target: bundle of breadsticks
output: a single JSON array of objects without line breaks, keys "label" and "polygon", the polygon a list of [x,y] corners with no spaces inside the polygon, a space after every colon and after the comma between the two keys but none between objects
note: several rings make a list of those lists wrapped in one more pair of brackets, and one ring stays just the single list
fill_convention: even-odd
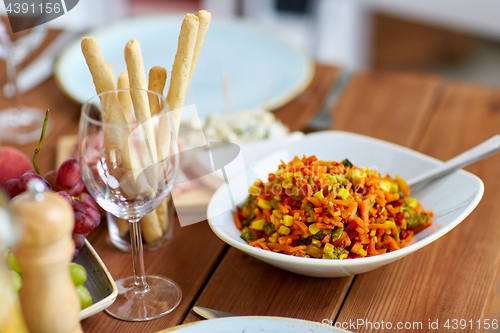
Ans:
[{"label": "bundle of breadsticks", "polygon": [[[143,89],[139,90],[123,91],[116,94],[107,94],[101,97],[101,104],[103,123],[133,123],[132,108],[137,122],[144,124],[144,138],[141,142],[142,147],[136,149],[127,142],[131,133],[125,130],[121,133],[104,131],[104,141],[105,149],[118,152],[113,161],[116,170],[140,170],[141,166],[138,154],[146,150],[153,160],[160,161],[166,158],[169,153],[171,133],[166,131],[161,137],[155,136],[152,128],[148,128],[148,120],[162,109],[159,100],[150,96],[145,90],[150,90],[163,95],[167,77],[167,72],[165,68],[159,66],[151,67],[147,81],[144,67],[141,49],[138,39],[131,39],[125,47],[125,58],[127,69],[118,76],[117,89]],[[180,127],[181,112],[190,81],[211,20],[211,13],[201,9],[196,15],[187,14],[182,23],[178,43],[177,51],[172,69],[169,88],[166,99],[172,113],[175,133],[172,135],[177,135]],[[113,69],[106,62],[96,39],[89,37],[83,37],[81,44],[82,50],[93,79],[97,94],[116,89]],[[168,209],[166,199],[157,209],[141,219],[141,229],[144,241],[150,243],[161,238],[168,229]],[[138,192],[146,190],[138,180],[137,175],[133,175],[136,186],[121,189],[125,196],[132,197],[136,196]],[[120,234],[128,232],[128,222],[116,218]]]}]

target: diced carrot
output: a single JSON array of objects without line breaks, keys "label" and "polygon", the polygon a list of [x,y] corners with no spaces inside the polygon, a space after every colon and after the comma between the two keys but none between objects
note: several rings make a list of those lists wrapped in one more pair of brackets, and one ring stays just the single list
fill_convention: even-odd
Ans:
[{"label": "diced carrot", "polygon": [[295,247],[291,247],[289,250],[290,253],[293,253],[298,251],[303,250],[307,247],[305,246],[297,246]]},{"label": "diced carrot", "polygon": [[351,252],[355,253],[359,252],[358,251],[362,246],[362,245],[361,241],[357,241],[351,248]]},{"label": "diced carrot", "polygon": [[261,238],[253,241],[248,242],[249,245],[254,246],[262,242],[265,242],[265,238]]},{"label": "diced carrot", "polygon": [[321,242],[324,244],[329,243],[331,239],[331,234],[328,234],[324,236]]},{"label": "diced carrot", "polygon": [[288,245],[284,245],[277,243],[268,243],[267,246],[272,250],[276,250],[283,251],[287,253],[290,253],[290,250],[292,247]]},{"label": "diced carrot", "polygon": [[335,227],[336,226],[328,224],[320,223],[316,223],[316,227],[319,229],[334,229]]},{"label": "diced carrot", "polygon": [[290,211],[284,206],[282,205],[284,204],[278,203],[278,207],[281,213],[286,214]]},{"label": "diced carrot", "polygon": [[400,247],[397,243],[395,239],[390,236],[386,236],[385,239],[385,244],[390,247],[392,251],[400,249]]},{"label": "diced carrot", "polygon": [[243,227],[240,219],[238,215],[236,213],[233,217],[235,224],[238,229],[238,230],[242,230]]},{"label": "diced carrot", "polygon": [[296,225],[302,230],[305,235],[310,234],[310,232],[307,226],[301,221],[295,221],[295,225]]},{"label": "diced carrot", "polygon": [[388,225],[384,223],[371,223],[373,224],[369,224],[368,227],[370,229],[384,229],[384,231],[387,227],[388,229]]}]

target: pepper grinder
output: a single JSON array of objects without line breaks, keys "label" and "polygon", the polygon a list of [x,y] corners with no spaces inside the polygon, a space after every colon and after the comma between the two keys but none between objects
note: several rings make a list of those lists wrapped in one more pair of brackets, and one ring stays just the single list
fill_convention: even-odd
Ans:
[{"label": "pepper grinder", "polygon": [[79,319],[80,303],[70,275],[69,264],[74,254],[74,245],[71,238],[71,234],[74,227],[74,215],[70,205],[64,198],[52,192],[44,191],[44,185],[38,180],[31,180],[28,185],[28,191],[14,198],[11,203],[14,211],[24,231],[23,235],[14,252],[16,257],[23,272],[23,285],[19,294],[23,314],[28,330],[32,333],[73,333],[82,332]]}]

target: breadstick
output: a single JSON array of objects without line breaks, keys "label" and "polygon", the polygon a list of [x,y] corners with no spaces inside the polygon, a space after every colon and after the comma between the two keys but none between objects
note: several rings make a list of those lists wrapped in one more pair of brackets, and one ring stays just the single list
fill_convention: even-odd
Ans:
[{"label": "breadstick", "polygon": [[125,235],[129,230],[129,222],[126,220],[113,216],[116,226],[118,229],[119,236],[125,236]]},{"label": "breadstick", "polygon": [[162,237],[163,233],[156,211],[152,211],[152,212],[148,214],[141,218],[141,227],[142,235],[147,243],[152,242]]},{"label": "breadstick", "polygon": [[[93,79],[97,94],[115,89],[114,79],[105,61],[98,43],[96,39],[89,37],[83,37],[81,44],[82,50]],[[105,144],[108,151],[119,152],[120,156],[116,156],[113,162],[119,167],[126,167],[130,168],[130,158],[127,143],[128,131],[105,131]],[[124,123],[126,120],[123,114],[116,94],[107,94],[101,97],[102,118],[105,123]]]},{"label": "breadstick", "polygon": [[[118,94],[118,98],[123,111],[124,115],[129,123],[133,123],[132,114],[132,102],[129,91],[119,91]],[[118,78],[118,89],[128,89],[130,88],[128,75],[128,71],[123,71]]]},{"label": "breadstick", "polygon": [[[199,27],[199,21],[198,17],[191,14],[187,14],[182,24],[178,42],[178,46],[172,70],[169,90],[167,96],[167,100],[172,111],[174,111],[182,108],[184,103],[185,97],[189,84],[189,80],[195,46]],[[180,125],[181,115],[179,111],[172,113],[176,135],[178,135]]]},{"label": "breadstick", "polygon": [[[149,72],[149,81],[148,90],[154,91],[162,95],[163,93],[167,77],[167,73],[166,69],[160,66],[154,66]],[[157,98],[150,98],[149,101],[150,111],[152,116],[156,114],[161,110],[159,102]]]},{"label": "breadstick", "polygon": [[[125,48],[125,59],[129,77],[130,89],[143,89],[141,90],[131,90],[130,94],[134,108],[135,115],[138,123],[141,123],[144,130],[145,142],[146,146],[144,149],[143,140],[139,140],[142,149],[141,153],[143,154],[147,152],[150,158],[150,163],[145,162],[144,168],[158,162],[157,150],[154,127],[150,120],[151,116],[148,98],[146,77],[144,69],[142,54],[139,42],[135,39],[131,39],[127,44]],[[162,236],[162,230],[155,211],[142,218],[141,228],[145,241],[150,242],[154,241]],[[151,184],[155,187],[157,177],[153,170],[145,178],[137,177],[135,181],[140,182],[139,187],[148,187],[149,185],[146,178],[150,177],[153,181]]]},{"label": "breadstick", "polygon": [[159,222],[162,228],[163,234],[167,231],[170,221],[169,222],[168,209],[168,202],[169,198],[167,197],[156,209],[156,214],[157,212]]},{"label": "breadstick", "polygon": [[108,71],[110,74],[113,81],[113,90],[116,89],[114,83],[115,78],[114,71],[111,64],[107,63],[106,64]]},{"label": "breadstick", "polygon": [[149,155],[152,163],[156,163],[158,161],[156,147],[156,142],[152,125],[149,121],[151,117],[148,100],[146,76],[144,70],[142,54],[139,42],[134,38],[127,43],[125,50],[125,58],[128,71],[130,86],[131,89],[143,89],[141,90],[131,90],[131,96],[135,114],[137,121],[143,124],[144,132]]},{"label": "breadstick", "polygon": [[196,16],[199,18],[199,26],[193,57],[190,73],[189,80],[190,83],[194,70],[195,66],[203,45],[204,40],[208,30],[211,20],[211,13],[205,10],[199,10]]}]

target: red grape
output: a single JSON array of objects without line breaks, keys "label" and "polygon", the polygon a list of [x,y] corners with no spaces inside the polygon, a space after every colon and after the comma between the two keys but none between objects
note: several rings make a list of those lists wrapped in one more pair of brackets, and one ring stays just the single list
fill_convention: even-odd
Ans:
[{"label": "red grape", "polygon": [[85,240],[86,235],[82,234],[73,233],[72,236],[72,238],[75,244],[75,248],[78,249],[82,248],[84,246]]},{"label": "red grape", "polygon": [[81,182],[82,184],[80,169],[78,162],[75,158],[71,158],[64,161],[60,166],[57,172],[56,182],[60,189],[69,191],[77,187]]},{"label": "red grape", "polygon": [[53,170],[51,170],[44,175],[44,178],[48,181],[52,188],[52,190],[56,192],[60,190],[57,184],[56,177],[57,179],[57,171]]},{"label": "red grape", "polygon": [[18,185],[18,179],[12,179],[10,180],[9,180],[5,183],[4,188],[5,193],[11,198],[13,198],[22,192],[19,188]]},{"label": "red grape", "polygon": [[72,199],[71,195],[64,191],[58,191],[60,192],[55,192],[58,194],[68,201],[71,206],[72,203]]},{"label": "red grape", "polygon": [[97,209],[99,209],[99,207],[97,203],[93,197],[89,194],[85,192],[83,192],[78,195],[78,199],[83,202],[85,202],[89,204]]},{"label": "red grape", "polygon": [[70,195],[75,196],[79,195],[83,190],[86,187],[81,179],[80,182],[73,188],[69,190],[67,190]]},{"label": "red grape", "polygon": [[80,210],[84,212],[90,217],[93,222],[93,225],[95,229],[100,223],[101,217],[101,216],[96,207],[93,206],[85,202],[77,200],[75,200],[72,205],[75,212],[78,210]]},{"label": "red grape", "polygon": [[28,182],[33,179],[39,179],[44,184],[45,188],[45,190],[50,190],[52,189],[50,184],[46,179],[32,171],[28,171],[23,175],[19,178],[18,186],[21,192],[27,191],[28,187]]},{"label": "red grape", "polygon": [[79,234],[87,234],[91,232],[94,228],[94,222],[91,216],[84,211],[79,209],[74,209],[74,212],[75,224],[73,232]]}]

